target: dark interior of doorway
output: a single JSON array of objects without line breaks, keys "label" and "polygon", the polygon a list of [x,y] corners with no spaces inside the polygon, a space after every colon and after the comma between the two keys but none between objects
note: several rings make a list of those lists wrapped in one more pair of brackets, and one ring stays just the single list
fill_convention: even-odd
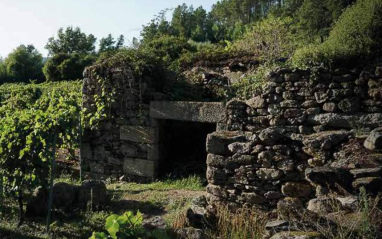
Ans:
[{"label": "dark interior of doorway", "polygon": [[162,177],[183,178],[194,175],[200,176],[204,181],[206,177],[206,168],[207,170],[206,161],[207,156],[206,147],[206,141],[207,135],[215,131],[216,131],[216,124],[210,123],[187,122],[183,121],[166,120],[163,125],[163,131],[161,136],[163,140],[163,144],[162,159],[159,165],[160,176]]}]

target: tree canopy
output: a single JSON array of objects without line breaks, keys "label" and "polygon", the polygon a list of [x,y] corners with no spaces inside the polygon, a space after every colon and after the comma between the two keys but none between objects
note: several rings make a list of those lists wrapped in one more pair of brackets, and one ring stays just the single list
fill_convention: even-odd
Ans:
[{"label": "tree canopy", "polygon": [[37,80],[41,81],[44,78],[42,73],[43,59],[41,54],[37,51],[33,45],[21,45],[8,55],[8,56],[3,62],[0,67],[0,75],[5,74],[7,81],[16,82],[27,82],[30,80]]},{"label": "tree canopy", "polygon": [[57,34],[57,38],[51,37],[48,41],[47,45],[44,47],[49,51],[49,55],[53,55],[61,53],[71,54],[73,53],[84,54],[88,54],[95,53],[95,44],[97,39],[91,34],[87,35],[81,31],[79,27],[74,28],[70,26],[65,29],[60,27]]}]

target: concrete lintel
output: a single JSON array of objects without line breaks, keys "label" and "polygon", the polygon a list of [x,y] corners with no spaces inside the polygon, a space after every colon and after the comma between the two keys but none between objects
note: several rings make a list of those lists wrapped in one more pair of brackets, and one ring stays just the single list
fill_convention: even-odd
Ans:
[{"label": "concrete lintel", "polygon": [[150,117],[160,119],[166,119],[184,121],[198,122],[213,123],[223,122],[225,117],[225,104],[220,102],[192,102],[170,101],[152,101],[150,104]]}]

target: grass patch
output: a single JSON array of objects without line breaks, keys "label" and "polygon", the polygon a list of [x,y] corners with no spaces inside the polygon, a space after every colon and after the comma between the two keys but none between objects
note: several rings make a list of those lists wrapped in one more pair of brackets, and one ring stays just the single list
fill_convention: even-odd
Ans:
[{"label": "grass patch", "polygon": [[[204,194],[203,180],[195,175],[187,178],[175,180],[168,179],[147,184],[129,183],[115,183],[107,185],[110,201],[102,211],[77,211],[71,214],[66,214],[58,212],[53,213],[53,222],[51,226],[52,231],[50,235],[46,233],[46,218],[39,218],[29,219],[19,228],[17,228],[17,220],[18,209],[16,200],[8,198],[5,201],[5,206],[4,213],[0,217],[0,239],[21,239],[25,238],[29,239],[64,238],[89,238],[93,231],[104,231],[104,226],[106,218],[113,214],[121,214],[127,211],[133,211],[134,213],[138,210],[144,214],[144,219],[150,218],[156,216],[161,216],[164,220],[169,230],[172,230],[173,226],[190,205],[193,198]],[[64,182],[74,184],[81,184],[78,180],[74,179],[69,176],[63,176],[55,180],[55,182]]]}]

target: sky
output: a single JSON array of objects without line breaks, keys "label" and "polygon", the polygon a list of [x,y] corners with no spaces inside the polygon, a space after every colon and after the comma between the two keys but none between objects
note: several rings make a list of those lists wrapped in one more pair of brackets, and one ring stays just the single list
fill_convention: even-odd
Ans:
[{"label": "sky", "polygon": [[217,0],[167,0],[163,1],[155,0],[0,0],[0,57],[6,57],[13,49],[22,44],[26,45],[33,44],[45,57],[48,53],[44,48],[49,38],[55,36],[59,28],[69,26],[80,27],[81,31],[87,34],[93,34],[98,40],[106,36],[110,33],[116,38],[122,34],[125,36],[125,44],[129,45],[133,37],[138,37],[142,26],[150,22],[158,12],[164,9],[176,7],[184,2],[195,7],[202,6],[208,11]]}]

